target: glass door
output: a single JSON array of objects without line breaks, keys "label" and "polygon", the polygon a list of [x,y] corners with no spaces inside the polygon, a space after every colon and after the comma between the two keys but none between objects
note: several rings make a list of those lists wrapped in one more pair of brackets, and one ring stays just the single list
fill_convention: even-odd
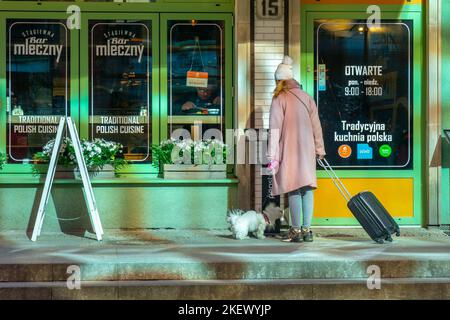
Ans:
[{"label": "glass door", "polygon": [[176,138],[188,136],[192,138],[212,138],[225,139],[225,128],[232,128],[232,50],[233,46],[231,28],[232,16],[228,14],[162,14],[161,23],[161,133],[162,140],[171,136]]},{"label": "glass door", "polygon": [[8,156],[7,172],[30,172],[31,168],[27,165],[13,166],[13,164],[33,164],[33,155],[42,151],[45,144],[56,136],[57,125],[61,116],[72,116],[78,123],[78,81],[76,77],[76,71],[78,56],[75,45],[78,41],[78,30],[72,31],[66,25],[66,15],[48,12],[44,13],[8,12],[7,16],[0,17],[0,31],[6,38],[0,45],[0,78],[5,79],[0,84],[0,97],[3,102],[1,115],[2,129],[0,136],[0,144]]},{"label": "glass door", "polygon": [[81,120],[81,136],[90,139],[102,139],[121,143],[124,147],[124,158],[132,164],[128,170],[132,172],[150,172],[154,171],[151,165],[152,159],[150,149],[152,144],[159,141],[159,81],[158,14],[84,14],[81,38],[81,85],[82,99]]},{"label": "glass door", "polygon": [[[422,91],[421,12],[390,12],[385,9],[378,24],[369,23],[365,7],[359,13],[346,11],[342,5],[337,12],[306,12],[305,44],[302,60],[302,82],[305,88],[316,100],[322,125],[328,160],[348,186],[352,194],[368,189],[374,192],[400,224],[420,225],[422,221],[422,175],[422,102]],[[319,181],[316,203],[316,224],[327,225],[352,225],[356,223],[324,171],[318,173]],[[332,198],[339,204],[333,208],[326,205]]]}]

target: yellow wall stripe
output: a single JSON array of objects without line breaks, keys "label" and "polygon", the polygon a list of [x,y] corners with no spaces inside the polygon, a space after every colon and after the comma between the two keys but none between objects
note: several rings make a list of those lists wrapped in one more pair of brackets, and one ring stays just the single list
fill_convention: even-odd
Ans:
[{"label": "yellow wall stripe", "polygon": [[[341,179],[352,195],[365,190],[373,192],[393,217],[413,217],[413,178],[391,179],[359,179]],[[318,179],[318,188],[315,193],[315,204],[314,217],[319,218],[349,218],[353,216],[347,207],[346,202],[330,179]]]}]

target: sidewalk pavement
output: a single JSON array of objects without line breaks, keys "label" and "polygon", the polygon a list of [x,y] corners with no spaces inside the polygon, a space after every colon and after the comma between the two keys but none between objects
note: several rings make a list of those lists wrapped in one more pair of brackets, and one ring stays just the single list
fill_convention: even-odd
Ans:
[{"label": "sidewalk pavement", "polygon": [[[86,290],[81,298],[88,297],[133,298],[140,296],[146,298],[181,296],[180,287],[185,287],[183,297],[240,298],[268,297],[285,285],[291,286],[292,291],[289,297],[321,298],[367,298],[372,296],[376,298],[403,297],[450,299],[450,237],[439,229],[403,228],[401,237],[395,238],[393,243],[377,244],[370,240],[361,229],[317,229],[314,243],[285,243],[276,238],[235,240],[228,230],[177,230],[171,229],[127,230],[105,230],[104,240],[98,243],[92,235],[84,237],[59,233],[45,233],[35,242],[31,242],[23,231],[8,231],[0,234],[0,293],[11,297],[11,289],[33,285],[50,292],[50,298],[74,298],[64,287],[68,276],[67,268],[72,265],[80,266],[82,283],[97,287],[96,294],[86,295]],[[373,266],[380,269],[382,283],[395,289],[368,293],[367,281]],[[265,297],[260,290],[255,290],[255,286],[265,286]],[[436,289],[429,290],[422,286],[431,286]],[[248,297],[249,290],[255,294]],[[231,285],[233,289],[223,289]],[[23,298],[23,292],[18,295]]]}]

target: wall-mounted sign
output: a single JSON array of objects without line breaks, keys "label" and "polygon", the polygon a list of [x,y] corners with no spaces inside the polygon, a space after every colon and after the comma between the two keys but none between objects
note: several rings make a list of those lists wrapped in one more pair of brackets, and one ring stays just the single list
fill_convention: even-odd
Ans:
[{"label": "wall-mounted sign", "polygon": [[187,75],[186,86],[191,87],[196,87],[207,88],[208,86],[208,74],[207,72],[189,71],[188,70]]},{"label": "wall-mounted sign", "polygon": [[257,16],[261,19],[281,19],[283,15],[283,1],[281,0],[256,0],[256,8]]},{"label": "wall-mounted sign", "polygon": [[382,21],[379,27],[368,27],[364,21],[355,20],[346,22],[330,20],[315,21],[315,61],[318,74],[315,83],[315,94],[323,129],[325,145],[328,159],[333,166],[339,168],[367,168],[408,169],[412,168],[412,125],[412,21]]},{"label": "wall-mounted sign", "polygon": [[150,98],[149,93],[151,92],[150,77],[151,51],[150,31],[151,22],[135,22],[131,23],[110,21],[90,21],[90,85],[91,89],[90,106],[91,113],[90,122],[90,132],[91,138],[101,138],[122,143],[125,151],[125,159],[133,161],[149,161],[150,131]]},{"label": "wall-mounted sign", "polygon": [[326,66],[323,64],[319,64],[318,67],[318,90],[321,91],[325,91],[326,89]]},{"label": "wall-mounted sign", "polygon": [[52,20],[7,20],[8,39],[7,62],[7,92],[9,104],[7,138],[9,158],[11,162],[17,162],[30,161],[35,153],[42,151],[42,146],[55,137],[60,117],[68,115],[69,87],[69,34],[64,21]]}]

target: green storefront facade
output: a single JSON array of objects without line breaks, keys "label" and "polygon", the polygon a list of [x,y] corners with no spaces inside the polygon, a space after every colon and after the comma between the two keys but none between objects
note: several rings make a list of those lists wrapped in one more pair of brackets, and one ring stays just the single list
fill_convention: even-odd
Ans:
[{"label": "green storefront facade", "polygon": [[[449,84],[450,76],[450,16],[449,18],[450,10],[450,3],[443,1],[442,4],[442,45],[441,49],[442,59],[442,81],[441,85],[442,99],[442,128],[448,130],[450,127],[450,88]],[[442,188],[440,206],[441,217],[443,224],[450,224],[450,141],[444,138],[444,132],[441,132],[442,154],[442,171],[441,184]]]},{"label": "green storefront facade", "polygon": [[[2,43],[0,60],[3,62],[1,68],[2,131],[0,139],[2,152],[9,153],[9,162],[1,173],[1,230],[26,229],[41,192],[44,175],[32,175],[33,165],[21,159],[23,152],[14,150],[14,137],[8,141],[6,126],[8,122],[7,103],[7,48],[7,35],[22,22],[57,23],[65,29],[68,49],[67,73],[69,94],[68,113],[76,122],[81,138],[92,138],[92,120],[103,113],[93,114],[90,109],[91,90],[90,75],[90,36],[94,37],[90,23],[94,21],[97,28],[110,24],[123,25],[127,23],[143,25],[148,47],[146,54],[150,57],[147,75],[149,79],[141,81],[147,84],[149,115],[147,133],[149,141],[144,142],[149,146],[167,138],[169,127],[167,102],[168,83],[167,83],[169,27],[171,21],[189,24],[195,19],[199,25],[204,21],[219,21],[221,30],[222,72],[227,74],[223,78],[223,95],[231,98],[225,99],[223,126],[232,127],[233,104],[231,99],[232,81],[233,51],[232,17],[235,4],[231,1],[199,1],[195,3],[169,0],[152,3],[34,2],[1,2],[0,12]],[[158,177],[158,170],[147,159],[143,161],[134,161],[121,172],[119,177],[93,177],[94,190],[104,228],[154,228],[163,227],[186,228],[217,228],[226,227],[224,216],[228,207],[235,207],[237,179],[233,177],[231,166],[228,179],[214,180],[165,180]],[[48,209],[49,215],[56,218],[46,220],[43,230],[82,229],[89,224],[89,220],[83,221],[86,211],[80,183],[72,179],[56,179]],[[68,16],[67,9],[70,4],[76,4],[81,11],[81,28],[69,30],[64,25]],[[23,63],[24,68],[41,68],[35,65]],[[131,156],[138,157],[143,152],[130,152]],[[115,67],[106,63],[101,66],[106,69]],[[136,29],[137,37],[143,36],[138,34],[141,30]],[[12,158],[20,158],[14,164]],[[194,5],[196,13],[191,13]],[[7,144],[12,146],[8,151]]]},{"label": "green storefront facade", "polygon": [[[70,2],[50,1],[0,1],[0,151],[9,155],[9,162],[0,173],[0,230],[27,229],[38,206],[45,176],[33,174],[34,166],[29,159],[40,139],[33,140],[18,128],[16,134],[12,112],[16,99],[21,102],[21,93],[38,96],[44,92],[30,93],[26,83],[51,64],[22,60],[12,63],[13,42],[28,32],[33,36],[40,34],[27,29],[29,23],[55,24],[53,32],[65,32],[66,68],[58,69],[52,81],[52,104],[64,105],[62,96],[66,98],[66,110],[62,106],[59,115],[68,114],[75,120],[81,138],[98,137],[124,139],[121,143],[130,145],[127,153],[131,162],[118,177],[99,175],[92,179],[95,194],[104,228],[226,228],[225,212],[232,207],[253,208],[254,176],[249,169],[255,165],[228,165],[226,180],[166,180],[162,179],[143,148],[167,139],[172,128],[194,128],[198,117],[194,114],[181,116],[173,109],[181,94],[179,66],[176,59],[186,56],[183,45],[189,47],[195,54],[186,58],[192,64],[214,65],[216,71],[209,71],[211,81],[215,81],[220,93],[220,115],[203,117],[207,128],[220,126],[220,130],[249,128],[254,110],[252,103],[242,103],[240,88],[247,88],[250,101],[254,82],[253,69],[242,77],[242,66],[252,66],[252,54],[241,54],[239,26],[248,22],[244,15],[258,9],[258,0],[253,5],[231,0],[197,0],[193,1],[157,0],[144,3],[77,1]],[[410,164],[402,168],[356,168],[339,170],[339,175],[355,190],[361,186],[379,190],[393,208],[406,207],[408,212],[393,214],[402,226],[450,225],[450,143],[444,139],[444,129],[450,129],[450,75],[450,5],[445,1],[394,1],[402,4],[388,4],[384,1],[310,1],[291,0],[280,1],[289,12],[285,13],[285,29],[289,29],[289,22],[296,22],[300,26],[298,42],[286,35],[286,54],[298,53],[296,71],[306,91],[321,98],[316,77],[318,50],[316,39],[319,24],[354,24],[367,19],[367,8],[371,3],[379,5],[384,23],[406,23],[410,41],[410,120]],[[48,208],[49,216],[44,225],[44,230],[72,230],[90,228],[80,182],[73,179],[57,178]],[[118,60],[107,60],[112,53],[108,37],[111,32],[121,32],[130,26],[135,43],[142,44],[147,71],[140,77],[135,61],[113,81],[130,84],[130,91],[142,100],[130,105],[121,95],[105,90],[104,96],[96,93],[111,85]],[[140,114],[138,124],[145,124],[140,140],[101,132],[109,127],[99,122],[104,116],[121,114],[116,109],[125,105]],[[356,221],[346,214],[329,214],[319,206],[313,224],[323,226],[341,226],[356,225]],[[189,39],[190,29],[203,27],[211,40],[206,53],[196,49],[196,39]],[[74,11],[67,8],[75,4],[80,10],[80,28],[70,29],[65,22]],[[429,33],[436,20],[440,32],[438,52],[431,50]],[[430,77],[438,73],[440,90],[433,94],[430,89]],[[114,107],[107,109],[98,108],[96,102],[106,97]],[[330,182],[324,172],[319,170],[318,177],[325,187]],[[317,191],[317,199],[323,200],[331,195]],[[391,196],[397,182],[400,187],[398,196]],[[32,115],[38,117],[44,115],[37,108]],[[252,47],[251,31],[248,36],[248,47]],[[23,147],[17,147],[25,138],[29,138]],[[15,74],[21,81],[14,82]],[[246,5],[250,11],[241,10]],[[332,27],[327,32],[337,32]]]}]

